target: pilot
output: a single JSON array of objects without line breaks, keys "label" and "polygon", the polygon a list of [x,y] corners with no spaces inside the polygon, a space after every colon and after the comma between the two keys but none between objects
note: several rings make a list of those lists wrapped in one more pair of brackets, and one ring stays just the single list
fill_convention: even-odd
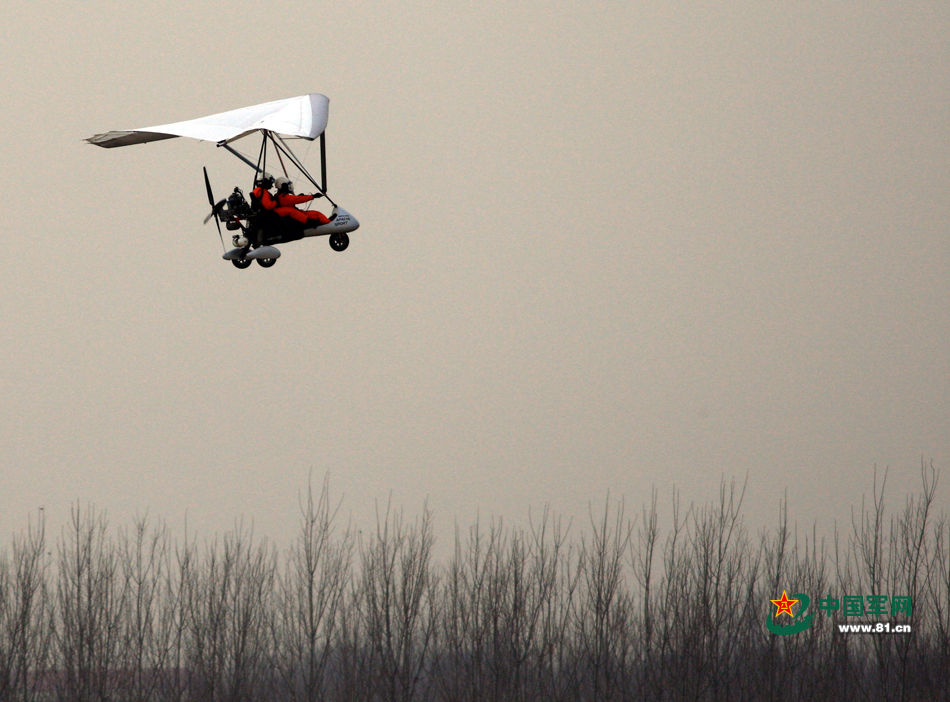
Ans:
[{"label": "pilot", "polygon": [[299,223],[309,226],[318,226],[331,221],[322,213],[315,210],[304,211],[297,209],[296,205],[311,201],[318,197],[322,197],[322,194],[314,195],[295,195],[293,191],[293,184],[289,178],[281,176],[276,179],[275,184],[277,188],[277,207],[274,211],[281,216],[289,216]]},{"label": "pilot", "polygon": [[255,187],[250,193],[252,209],[257,210],[261,208],[268,210],[274,210],[278,207],[277,203],[272,196],[269,191],[274,185],[274,178],[268,174],[266,174],[255,182]]}]

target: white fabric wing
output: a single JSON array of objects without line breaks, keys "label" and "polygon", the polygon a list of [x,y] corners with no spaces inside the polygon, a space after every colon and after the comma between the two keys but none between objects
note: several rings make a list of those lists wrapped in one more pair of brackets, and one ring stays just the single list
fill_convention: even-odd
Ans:
[{"label": "white fabric wing", "polygon": [[105,148],[109,148],[179,137],[187,137],[205,141],[223,142],[230,141],[257,130],[268,130],[282,135],[314,139],[324,132],[327,124],[329,99],[321,94],[310,94],[297,97],[251,106],[196,119],[169,124],[123,131],[113,131],[91,137],[85,141]]}]

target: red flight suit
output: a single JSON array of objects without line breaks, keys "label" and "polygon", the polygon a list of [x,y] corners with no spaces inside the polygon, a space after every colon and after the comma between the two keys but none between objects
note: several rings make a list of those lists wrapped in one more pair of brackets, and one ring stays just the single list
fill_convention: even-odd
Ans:
[{"label": "red flight suit", "polygon": [[258,200],[263,208],[267,210],[274,210],[277,208],[277,204],[271,195],[269,191],[261,186],[257,186],[250,194],[253,200]]},{"label": "red flight suit", "polygon": [[311,224],[315,226],[329,222],[328,218],[320,212],[315,210],[306,211],[302,211],[296,208],[295,205],[311,201],[315,198],[311,195],[297,195],[289,193],[279,193],[277,196],[277,207],[274,211],[281,216],[289,216],[302,224]]}]

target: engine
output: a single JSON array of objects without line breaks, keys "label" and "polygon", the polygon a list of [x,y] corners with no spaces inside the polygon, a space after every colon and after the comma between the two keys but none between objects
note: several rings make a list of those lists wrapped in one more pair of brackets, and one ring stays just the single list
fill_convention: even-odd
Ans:
[{"label": "engine", "polygon": [[224,207],[221,212],[221,218],[226,224],[227,229],[232,230],[240,230],[241,226],[238,220],[245,220],[251,215],[251,209],[239,187],[235,187],[233,192],[229,196]]}]

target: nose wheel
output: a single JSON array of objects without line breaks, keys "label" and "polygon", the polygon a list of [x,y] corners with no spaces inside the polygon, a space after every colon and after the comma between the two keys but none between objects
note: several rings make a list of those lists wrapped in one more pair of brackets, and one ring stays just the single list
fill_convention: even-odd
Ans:
[{"label": "nose wheel", "polygon": [[331,248],[335,251],[340,252],[346,249],[349,243],[349,236],[345,233],[335,233],[330,235],[329,241]]}]

